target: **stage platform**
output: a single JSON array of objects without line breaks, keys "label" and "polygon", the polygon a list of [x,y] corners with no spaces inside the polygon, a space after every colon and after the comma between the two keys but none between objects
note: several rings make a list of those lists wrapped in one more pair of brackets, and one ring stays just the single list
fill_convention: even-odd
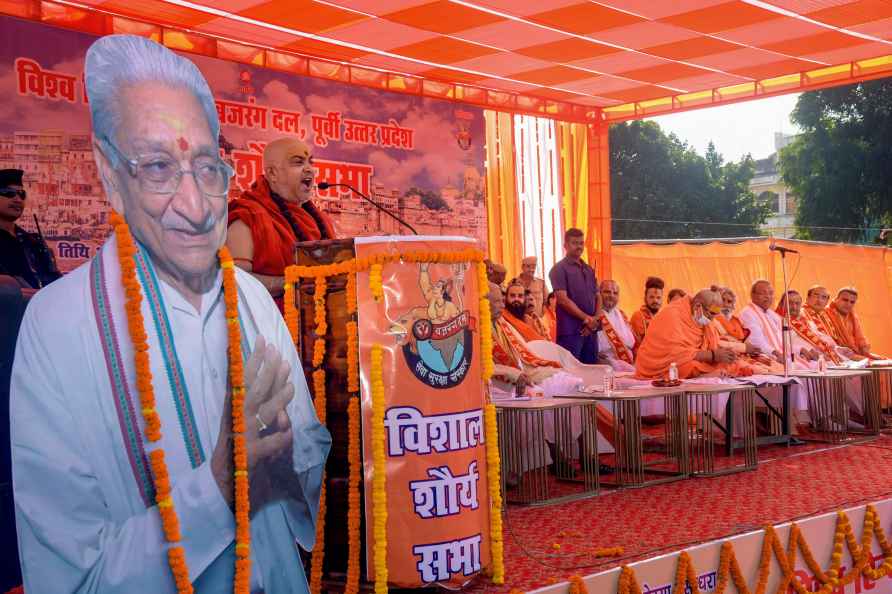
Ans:
[{"label": "stage platform", "polygon": [[[813,444],[759,448],[759,467],[754,471],[709,478],[695,478],[666,484],[618,491],[602,490],[599,496],[567,503],[537,507],[509,505],[505,519],[505,585],[496,587],[484,577],[469,585],[462,591],[496,593],[533,590],[568,580],[572,575],[589,576],[623,565],[689,548],[701,543],[727,538],[769,526],[892,498],[892,436],[882,436],[864,443],[836,446]],[[622,546],[622,556],[596,559],[596,550]],[[860,534],[860,523],[853,520],[856,534]]]}]

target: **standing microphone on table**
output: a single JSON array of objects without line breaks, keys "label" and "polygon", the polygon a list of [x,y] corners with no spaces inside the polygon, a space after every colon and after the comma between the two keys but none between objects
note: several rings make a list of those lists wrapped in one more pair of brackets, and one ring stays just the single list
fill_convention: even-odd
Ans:
[{"label": "standing microphone on table", "polygon": [[334,187],[343,187],[347,188],[365,200],[370,203],[380,211],[383,212],[410,230],[413,234],[418,235],[418,232],[408,223],[391,211],[377,203],[365,194],[361,192],[351,185],[342,183],[335,183],[321,182],[317,184],[318,190],[325,190]]},{"label": "standing microphone on table", "polygon": [[[788,376],[795,357],[792,346],[792,333],[789,306],[784,308],[782,332],[783,353],[784,375]],[[792,249],[777,245],[773,236],[768,250],[779,252],[782,260],[783,282],[784,284],[783,295],[786,299],[789,289],[786,272],[785,258],[787,253],[792,253],[799,254],[797,250]]]}]

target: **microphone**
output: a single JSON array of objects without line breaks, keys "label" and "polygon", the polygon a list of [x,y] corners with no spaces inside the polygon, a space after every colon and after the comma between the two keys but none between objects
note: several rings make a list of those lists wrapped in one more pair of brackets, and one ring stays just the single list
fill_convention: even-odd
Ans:
[{"label": "microphone", "polygon": [[781,246],[775,244],[773,239],[769,247],[769,251],[777,251],[784,255],[788,253],[794,253],[798,255],[799,251]]},{"label": "microphone", "polygon": [[389,210],[379,204],[363,193],[359,191],[351,185],[342,183],[337,183],[321,182],[317,184],[318,189],[325,190],[334,187],[346,187],[359,196],[370,203],[380,211],[383,212],[410,230],[413,234],[418,235],[418,233],[411,225]]}]

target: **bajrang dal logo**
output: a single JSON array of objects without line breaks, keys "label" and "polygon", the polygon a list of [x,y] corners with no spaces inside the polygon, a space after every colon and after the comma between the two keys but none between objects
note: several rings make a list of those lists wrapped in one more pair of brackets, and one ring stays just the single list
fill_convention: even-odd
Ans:
[{"label": "bajrang dal logo", "polygon": [[427,305],[414,307],[394,322],[394,330],[402,335],[401,346],[406,363],[417,379],[430,386],[439,389],[446,389],[459,385],[464,379],[471,366],[475,320],[468,311],[463,309],[464,276],[465,266],[460,264],[452,267],[453,276],[432,281],[428,263],[419,263],[419,285]]}]

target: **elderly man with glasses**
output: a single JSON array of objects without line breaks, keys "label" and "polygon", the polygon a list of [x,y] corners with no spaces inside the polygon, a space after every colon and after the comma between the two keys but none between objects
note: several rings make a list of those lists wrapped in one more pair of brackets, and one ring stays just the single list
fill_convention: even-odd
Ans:
[{"label": "elderly man with glasses", "polygon": [[56,266],[54,257],[41,235],[27,232],[15,223],[23,214],[25,208],[27,193],[23,186],[23,171],[18,169],[0,169],[0,275],[12,276],[28,296],[61,276]]},{"label": "elderly man with glasses", "polygon": [[[192,62],[145,38],[114,34],[98,39],[86,53],[85,76],[94,132],[94,154],[111,207],[124,219],[94,259],[34,296],[23,321],[12,374],[12,449],[15,503],[25,591],[57,593],[232,592],[235,574],[239,591],[304,594],[308,590],[298,548],[312,549],[324,465],[331,438],[316,417],[296,350],[274,302],[261,283],[223,258],[231,170],[218,156],[219,120],[209,85]],[[244,510],[245,483],[249,484],[250,515]],[[237,394],[239,416],[232,414]]]}]

